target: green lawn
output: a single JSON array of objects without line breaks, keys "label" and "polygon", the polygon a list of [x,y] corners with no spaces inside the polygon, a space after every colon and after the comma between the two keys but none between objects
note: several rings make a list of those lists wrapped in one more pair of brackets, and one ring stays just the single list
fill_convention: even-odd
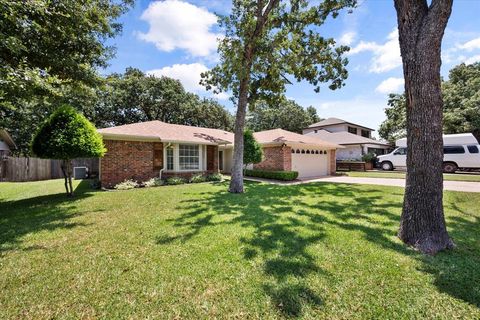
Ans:
[{"label": "green lawn", "polygon": [[77,195],[72,201],[62,194],[62,180],[30,183],[0,183],[0,319],[101,318],[170,319],[251,318],[268,319],[288,317],[311,319],[480,319],[480,193],[445,192],[445,207],[449,231],[458,246],[455,250],[439,254],[435,257],[424,256],[404,246],[395,236],[401,209],[403,188],[319,183],[288,186],[248,183],[244,195],[227,194],[225,183],[188,185],[106,192],[89,190],[87,181],[77,186]]},{"label": "green lawn", "polygon": [[[353,177],[381,178],[392,178],[405,179],[405,172],[391,171],[375,171],[357,172],[351,171],[353,172],[338,172],[338,174],[344,174]],[[480,174],[468,174],[459,173],[455,174],[444,174],[444,180],[455,181],[463,181],[480,182]]]}]

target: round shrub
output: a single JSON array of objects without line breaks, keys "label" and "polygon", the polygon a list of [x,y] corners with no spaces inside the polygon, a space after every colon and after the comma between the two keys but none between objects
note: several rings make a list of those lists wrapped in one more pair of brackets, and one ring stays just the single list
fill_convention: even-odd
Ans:
[{"label": "round shrub", "polygon": [[198,183],[205,182],[206,180],[206,178],[201,174],[197,174],[195,175],[194,175],[190,178],[189,182],[192,183]]},{"label": "round shrub", "polygon": [[152,187],[161,186],[165,183],[159,178],[152,178],[147,181],[144,182],[144,186],[147,187]]},{"label": "round shrub", "polygon": [[167,185],[178,185],[186,183],[186,180],[184,178],[178,177],[171,177],[167,179],[166,182]]},{"label": "round shrub", "polygon": [[213,173],[215,174],[211,174],[206,177],[207,182],[208,181],[217,182],[223,181],[223,176],[219,173]]},{"label": "round shrub", "polygon": [[136,181],[132,180],[126,180],[122,182],[114,186],[116,187],[113,187],[117,190],[128,190],[133,189],[139,187],[139,185]]}]

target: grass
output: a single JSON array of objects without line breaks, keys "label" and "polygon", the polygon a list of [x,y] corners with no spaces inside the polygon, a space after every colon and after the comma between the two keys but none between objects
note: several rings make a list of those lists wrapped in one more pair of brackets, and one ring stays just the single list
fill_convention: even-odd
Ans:
[{"label": "grass", "polygon": [[[337,172],[340,174],[349,175],[347,176],[355,177],[378,178],[390,178],[405,179],[405,172],[391,171],[376,171],[356,172],[352,171],[350,172]],[[444,174],[444,180],[451,181],[461,181],[480,182],[480,174],[470,174],[459,173],[455,174]]]},{"label": "grass", "polygon": [[49,318],[142,318],[183,319],[230,318],[379,319],[480,319],[480,193],[445,192],[445,209],[449,231],[457,245],[457,249],[431,257],[422,255],[404,246],[396,236],[403,193],[402,188],[320,183],[289,186],[247,183],[245,195],[227,194],[225,183],[172,186],[124,191],[103,192],[90,190],[86,182],[76,184],[76,198],[68,199],[62,193],[62,181],[55,180],[46,182],[0,183],[0,318],[44,319]]}]

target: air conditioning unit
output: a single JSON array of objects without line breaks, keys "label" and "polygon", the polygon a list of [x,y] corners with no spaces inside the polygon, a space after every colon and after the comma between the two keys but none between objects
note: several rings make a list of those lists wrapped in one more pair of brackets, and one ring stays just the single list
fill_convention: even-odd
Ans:
[{"label": "air conditioning unit", "polygon": [[79,180],[86,179],[88,176],[88,168],[86,167],[74,167],[73,170],[74,175],[74,179]]}]

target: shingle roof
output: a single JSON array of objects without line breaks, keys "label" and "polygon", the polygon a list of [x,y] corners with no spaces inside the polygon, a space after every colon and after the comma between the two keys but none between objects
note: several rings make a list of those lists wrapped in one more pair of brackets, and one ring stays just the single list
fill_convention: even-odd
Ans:
[{"label": "shingle roof", "polygon": [[281,129],[273,129],[254,133],[255,139],[261,144],[287,143],[304,144],[312,145],[316,145],[328,148],[342,148],[340,145],[322,140],[321,138],[299,134]]},{"label": "shingle roof", "polygon": [[171,124],[160,121],[150,121],[125,125],[124,125],[97,130],[105,137],[115,137],[113,138],[131,137],[149,139],[158,139],[167,142],[187,142],[203,144],[229,144],[233,143],[234,139],[233,133],[217,129]]},{"label": "shingle roof", "polygon": [[341,124],[345,123],[371,130],[371,131],[375,131],[375,130],[364,126],[349,122],[342,119],[331,117],[332,118],[328,118],[316,123],[309,125],[309,128],[321,127],[334,125]]},{"label": "shingle roof", "polygon": [[312,133],[308,134],[309,136],[316,137],[329,142],[338,144],[342,145],[361,144],[375,144],[388,146],[388,143],[383,142],[375,140],[358,135],[352,134],[348,132],[329,132],[325,130],[320,130],[316,133]]},{"label": "shingle roof", "polygon": [[[158,140],[166,142],[186,142],[204,144],[233,144],[234,140],[234,134],[230,132],[222,130],[173,124],[157,121],[144,122],[101,129],[97,131],[105,137],[103,138],[130,139],[147,139]],[[334,143],[328,142],[316,137],[299,134],[281,129],[273,129],[254,133],[255,137],[260,144],[266,144],[289,143],[316,145],[328,148],[340,148],[342,147]]]},{"label": "shingle roof", "polygon": [[15,143],[8,132],[4,129],[1,129],[0,127],[0,139],[4,141],[11,149],[16,149],[17,147]]}]

